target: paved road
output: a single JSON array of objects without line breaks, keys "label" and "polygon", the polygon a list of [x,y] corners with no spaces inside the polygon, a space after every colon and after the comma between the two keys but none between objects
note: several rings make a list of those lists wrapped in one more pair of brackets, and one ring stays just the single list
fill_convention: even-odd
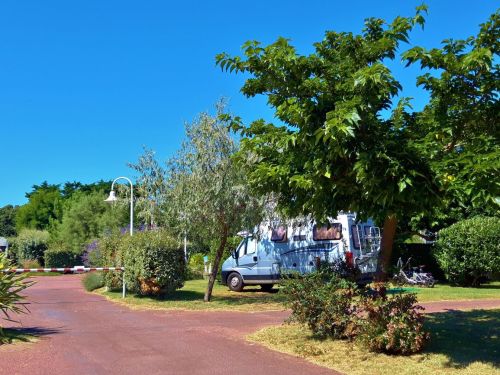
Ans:
[{"label": "paved road", "polygon": [[[106,301],[103,297],[84,292],[81,286],[79,274],[55,277],[38,277],[36,285],[28,289],[31,314],[19,317],[24,327],[40,335],[41,341],[27,347],[20,345],[0,347],[0,374],[212,374],[252,375],[269,374],[335,374],[335,372],[316,366],[294,357],[272,351],[245,341],[243,336],[264,326],[280,324],[288,314],[287,312],[248,313],[228,312],[137,311]],[[452,309],[467,309],[500,307],[500,300],[438,302],[423,304],[427,312],[437,312]]]},{"label": "paved road", "polygon": [[107,301],[102,297],[84,292],[78,276],[69,275],[57,277],[38,277],[37,284],[26,291],[29,296],[31,314],[19,317],[24,327],[37,332],[41,335],[41,341],[28,347],[18,346],[0,348],[0,374],[7,374],[222,374],[242,375],[277,374],[336,374],[331,371],[288,355],[277,353],[245,341],[243,336],[264,326],[282,322],[287,313],[188,312],[136,311]]}]

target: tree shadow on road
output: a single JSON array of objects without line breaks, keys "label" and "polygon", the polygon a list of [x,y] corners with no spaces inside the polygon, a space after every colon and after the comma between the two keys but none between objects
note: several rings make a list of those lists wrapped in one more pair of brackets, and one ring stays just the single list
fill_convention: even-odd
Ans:
[{"label": "tree shadow on road", "polygon": [[431,341],[425,351],[429,353],[443,354],[447,356],[449,360],[449,366],[455,368],[460,368],[465,367],[474,362],[479,362],[488,363],[496,367],[500,367],[500,310],[482,310],[464,311],[450,310],[443,313],[436,313],[427,315],[426,326],[432,336]]},{"label": "tree shadow on road", "polygon": [[62,329],[60,328],[31,327],[21,327],[17,328],[3,328],[3,336],[2,340],[6,343],[25,342],[31,342],[35,339],[60,333]]}]

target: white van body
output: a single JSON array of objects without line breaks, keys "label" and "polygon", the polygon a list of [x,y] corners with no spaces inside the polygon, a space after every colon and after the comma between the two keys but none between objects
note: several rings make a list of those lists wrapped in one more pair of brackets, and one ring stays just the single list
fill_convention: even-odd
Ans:
[{"label": "white van body", "polygon": [[355,213],[341,213],[334,219],[330,219],[328,225],[317,225],[312,219],[301,225],[274,226],[267,224],[260,225],[259,235],[245,234],[243,240],[235,251],[222,265],[222,282],[232,290],[239,291],[246,285],[260,285],[265,289],[270,289],[274,283],[278,283],[282,274],[293,271],[303,274],[314,271],[318,260],[331,263],[341,260],[358,268],[361,273],[363,279],[369,279],[376,271],[380,248],[380,230],[370,219],[363,223],[357,222]]}]

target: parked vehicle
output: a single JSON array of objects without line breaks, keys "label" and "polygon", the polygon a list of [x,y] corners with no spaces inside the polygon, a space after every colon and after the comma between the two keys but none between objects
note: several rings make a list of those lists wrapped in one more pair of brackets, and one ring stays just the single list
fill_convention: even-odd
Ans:
[{"label": "parked vehicle", "polygon": [[363,223],[357,222],[355,213],[340,213],[335,219],[331,219],[328,225],[317,225],[313,220],[301,225],[261,225],[257,234],[242,233],[243,240],[228,259],[222,264],[222,283],[228,286],[232,291],[241,291],[245,285],[259,285],[265,290],[270,290],[280,279],[281,275],[294,271],[303,274],[311,272],[316,269],[318,261],[333,263],[340,260],[344,261],[349,265],[357,267],[364,279],[370,279],[376,271],[378,256],[380,252],[380,229],[370,220]]},{"label": "parked vehicle", "polygon": [[396,266],[398,270],[393,278],[393,282],[398,285],[408,285],[430,287],[434,287],[435,283],[435,280],[431,273],[425,272],[423,271],[424,266],[422,265],[415,267],[411,267],[411,256],[405,264],[402,259],[403,258],[399,258]]}]

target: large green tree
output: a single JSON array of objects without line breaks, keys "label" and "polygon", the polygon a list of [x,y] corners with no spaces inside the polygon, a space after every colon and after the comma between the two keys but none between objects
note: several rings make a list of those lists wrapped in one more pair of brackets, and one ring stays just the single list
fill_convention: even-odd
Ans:
[{"label": "large green tree", "polygon": [[462,219],[477,215],[493,216],[499,214],[500,204],[500,141],[500,104],[498,98],[500,90],[500,74],[499,70],[500,52],[500,14],[498,10],[484,23],[480,26],[478,34],[465,40],[446,39],[440,48],[427,49],[415,47],[402,54],[409,64],[418,64],[426,72],[417,78],[417,84],[430,92],[430,102],[418,116],[414,129],[414,143],[427,157],[434,173],[440,178],[445,193],[444,200],[445,204],[423,217],[416,217],[413,224],[417,226],[438,229]]},{"label": "large green tree", "polygon": [[180,228],[188,228],[207,241],[217,241],[217,248],[211,273],[204,298],[206,302],[210,301],[213,287],[227,241],[229,237],[234,235],[243,227],[252,227],[260,220],[260,202],[251,195],[245,174],[232,158],[238,147],[231,135],[226,122],[219,120],[224,111],[221,103],[218,107],[218,116],[214,117],[206,113],[202,113],[193,123],[186,126],[186,134],[187,138],[178,154],[169,161],[167,185],[168,189],[167,202],[169,215],[177,220]]},{"label": "large green tree", "polygon": [[439,184],[425,156],[413,142],[414,117],[407,113],[408,98],[400,98],[396,104],[394,99],[400,94],[401,86],[386,65],[387,61],[395,59],[400,44],[408,41],[410,31],[417,25],[423,25],[426,6],[419,6],[414,17],[397,17],[390,24],[379,18],[367,18],[363,32],[358,35],[348,32],[326,32],[324,39],[314,44],[315,52],[309,55],[300,55],[287,39],[280,38],[274,43],[265,47],[255,40],[244,43],[243,57],[218,54],[217,61],[222,69],[249,74],[241,90],[247,97],[265,95],[281,124],[267,123],[263,120],[257,120],[245,127],[239,118],[233,118],[233,128],[240,130],[243,137],[240,156],[252,184],[261,193],[277,192],[279,206],[290,216],[311,213],[319,219],[334,215],[340,210],[357,212],[364,216],[372,216],[383,224],[382,253],[379,271],[387,270],[392,250],[392,244],[398,219],[428,212],[439,200]]}]

